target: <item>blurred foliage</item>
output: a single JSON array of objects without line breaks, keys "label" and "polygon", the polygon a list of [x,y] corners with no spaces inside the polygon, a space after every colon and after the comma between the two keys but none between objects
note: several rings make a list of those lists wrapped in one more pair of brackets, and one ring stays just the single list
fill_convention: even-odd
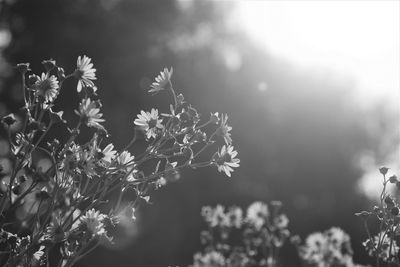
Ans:
[{"label": "blurred foliage", "polygon": [[[133,120],[138,111],[166,102],[159,96],[151,98],[145,93],[153,77],[165,66],[173,66],[176,74],[173,78],[178,91],[182,91],[186,98],[202,111],[215,109],[230,114],[230,123],[233,127],[235,144],[242,161],[240,169],[230,180],[209,170],[184,173],[180,182],[170,186],[166,192],[159,191],[151,206],[141,210],[141,219],[135,229],[121,235],[121,249],[101,248],[82,261],[81,266],[163,266],[188,265],[200,244],[198,237],[201,227],[200,210],[202,206],[220,203],[227,205],[236,204],[244,206],[255,200],[267,201],[279,198],[285,205],[285,212],[291,219],[289,229],[301,235],[339,225],[352,235],[356,261],[366,263],[365,255],[360,244],[364,234],[353,214],[364,207],[366,200],[356,193],[355,185],[362,172],[355,167],[354,159],[374,142],[365,129],[363,114],[353,103],[349,95],[353,84],[336,79],[334,74],[319,69],[302,70],[258,48],[247,39],[244,33],[230,25],[228,15],[233,5],[228,2],[196,1],[166,1],[80,0],[74,1],[52,0],[26,1],[1,1],[1,28],[11,31],[12,40],[2,53],[11,66],[21,62],[38,62],[44,58],[53,58],[71,70],[75,63],[67,60],[85,54],[92,57],[99,76],[104,78],[97,82],[106,120],[105,124],[112,134],[111,141],[119,148],[133,134]],[[0,100],[5,106],[1,112],[15,111],[21,101],[20,89],[10,71],[1,83]],[[59,99],[67,117],[73,115],[74,84],[70,84],[70,93],[63,93]],[[295,257],[284,257],[284,266],[296,265]],[[283,253],[294,255],[293,248],[284,248]],[[32,65],[33,69],[40,70],[40,65]]]}]

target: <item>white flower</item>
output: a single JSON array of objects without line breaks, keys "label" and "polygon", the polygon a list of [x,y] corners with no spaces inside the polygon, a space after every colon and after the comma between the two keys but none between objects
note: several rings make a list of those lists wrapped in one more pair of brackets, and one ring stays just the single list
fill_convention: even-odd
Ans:
[{"label": "white flower", "polygon": [[100,123],[104,122],[105,121],[102,117],[103,113],[100,113],[100,107],[101,105],[99,101],[93,101],[92,102],[90,98],[84,98],[86,99],[82,99],[81,103],[79,105],[79,111],[75,111],[76,114],[80,116],[88,127],[93,127],[104,130],[104,128]]},{"label": "white flower", "polygon": [[77,87],[77,92],[81,92],[82,88],[85,87],[95,87],[93,82],[91,81],[96,80],[96,76],[95,75],[96,69],[93,68],[93,63],[91,63],[91,58],[90,58],[85,55],[83,57],[79,56],[77,60],[77,68],[74,73],[77,78],[79,79]]},{"label": "white flower", "polygon": [[107,215],[102,214],[94,209],[93,209],[86,211],[85,215],[80,218],[80,222],[85,225],[90,232],[94,235],[106,235],[106,231],[104,227],[103,221],[106,216]]},{"label": "white flower", "polygon": [[269,214],[268,206],[264,203],[260,202],[254,202],[248,207],[247,212],[246,221],[251,224],[257,229],[261,229],[261,228],[264,224]]},{"label": "white flower", "polygon": [[33,256],[35,259],[35,260],[39,261],[44,254],[44,251],[43,251],[45,248],[45,246],[40,246],[39,250],[35,252]]},{"label": "white flower", "polygon": [[59,84],[57,78],[53,75],[52,74],[49,78],[47,74],[43,73],[42,74],[41,76],[33,86],[35,91],[36,96],[40,96],[44,98],[44,100],[46,103],[54,101],[58,94]]},{"label": "white flower", "polygon": [[288,217],[284,214],[282,214],[280,215],[274,219],[275,226],[280,229],[285,229],[288,225],[289,221]]},{"label": "white flower", "polygon": [[119,165],[125,165],[133,162],[134,158],[135,157],[131,155],[130,152],[126,151],[122,151],[124,152],[121,152],[119,156],[117,157],[117,161]]},{"label": "white flower", "polygon": [[226,264],[224,256],[220,253],[214,250],[211,251],[204,254],[198,253],[197,252],[194,256],[194,263],[192,267],[221,267],[226,266]]},{"label": "white flower", "polygon": [[312,251],[317,252],[317,251],[321,251],[323,247],[326,247],[326,244],[328,241],[326,237],[326,236],[319,232],[315,232],[317,233],[313,233],[308,236],[305,241],[306,246]]},{"label": "white flower", "polygon": [[132,182],[136,180],[135,178],[135,174],[138,172],[135,166],[136,165],[130,164],[134,162],[134,156],[131,155],[130,152],[126,151],[124,151],[117,157],[117,161],[118,165],[122,166],[126,165],[130,165],[131,166],[126,166],[126,168],[124,168],[125,172],[130,174],[126,177],[126,179],[128,182]]},{"label": "white flower", "polygon": [[219,172],[223,172],[229,177],[231,176],[231,172],[233,172],[233,168],[239,167],[240,160],[236,158],[234,158],[238,155],[237,151],[233,150],[235,148],[234,147],[230,145],[226,147],[225,144],[221,149],[221,150],[216,152],[213,157],[213,161],[217,166]]},{"label": "white flower", "polygon": [[163,125],[161,124],[162,120],[163,119],[159,119],[158,112],[158,110],[153,108],[150,112],[146,112],[142,111],[140,112],[142,113],[137,115],[138,119],[135,119],[134,124],[139,126],[143,128],[143,129],[146,133],[146,136],[149,140],[152,136],[154,139],[157,135],[157,130],[159,129],[163,129]]},{"label": "white flower", "polygon": [[226,114],[221,114],[221,121],[219,129],[218,127],[216,134],[222,137],[223,137],[226,144],[226,145],[230,145],[232,142],[231,134],[228,132],[232,130],[232,127],[227,125],[228,115]]},{"label": "white flower", "polygon": [[352,260],[352,252],[349,235],[339,228],[333,227],[323,233],[318,232],[311,234],[307,237],[305,241],[305,245],[300,248],[300,254],[303,259],[308,263],[321,264],[317,266],[356,266]]},{"label": "white flower", "polygon": [[152,83],[150,87],[149,93],[158,92],[165,89],[165,87],[169,82],[173,72],[173,71],[172,67],[169,71],[167,68],[164,68],[164,70],[160,72],[160,74],[155,78],[155,82]]},{"label": "white flower", "polygon": [[237,207],[231,207],[228,212],[227,215],[229,219],[230,223],[230,226],[237,227],[235,228],[240,228],[242,224],[242,222],[243,212],[241,208]]},{"label": "white flower", "polygon": [[117,152],[114,149],[113,151],[114,147],[113,144],[108,144],[103,150],[101,153],[102,154],[102,158],[101,159],[104,163],[108,164],[112,163],[111,162],[115,157]]},{"label": "white flower", "polygon": [[344,243],[350,241],[350,238],[348,234],[347,234],[341,229],[337,227],[332,227],[326,232],[329,239],[331,243],[339,247]]}]

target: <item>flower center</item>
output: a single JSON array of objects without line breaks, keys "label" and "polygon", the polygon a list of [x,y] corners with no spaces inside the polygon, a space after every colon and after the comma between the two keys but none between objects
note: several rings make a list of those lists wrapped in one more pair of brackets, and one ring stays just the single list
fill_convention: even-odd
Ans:
[{"label": "flower center", "polygon": [[152,119],[148,122],[149,128],[153,128],[156,127],[157,123],[157,120],[156,119]]}]

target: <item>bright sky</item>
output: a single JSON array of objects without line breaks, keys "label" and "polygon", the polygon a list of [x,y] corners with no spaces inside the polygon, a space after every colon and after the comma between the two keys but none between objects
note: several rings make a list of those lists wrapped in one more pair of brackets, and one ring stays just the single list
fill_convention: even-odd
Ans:
[{"label": "bright sky", "polygon": [[269,1],[238,1],[234,20],[248,32],[251,38],[255,39],[259,45],[275,55],[281,56],[301,66],[308,67],[325,67],[351,77],[355,79],[358,91],[357,95],[360,104],[365,104],[383,97],[394,100],[398,106],[400,98],[399,74],[400,70],[399,41],[400,25],[399,18],[400,8],[398,0],[372,1]]},{"label": "bright sky", "polygon": [[[279,1],[267,0],[265,1],[238,1],[236,10],[233,16],[233,20],[248,33],[250,38],[253,38],[260,47],[265,47],[266,51],[286,59],[301,67],[332,70],[335,74],[347,76],[355,81],[356,88],[352,95],[359,106],[366,108],[384,103],[397,116],[399,124],[392,126],[400,128],[400,47],[399,43],[400,27],[399,15],[400,11],[400,0],[364,1]],[[386,159],[375,159],[373,155],[366,154],[360,156],[360,167],[365,171],[360,183],[360,190],[374,198],[378,193],[377,189],[381,186],[377,169],[382,160],[395,171],[400,171],[398,152],[395,146]]]}]

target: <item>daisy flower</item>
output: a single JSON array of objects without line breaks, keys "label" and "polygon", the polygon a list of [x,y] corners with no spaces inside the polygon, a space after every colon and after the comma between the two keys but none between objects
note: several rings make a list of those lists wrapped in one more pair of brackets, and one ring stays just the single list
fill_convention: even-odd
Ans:
[{"label": "daisy flower", "polygon": [[102,214],[94,209],[91,209],[86,212],[80,219],[81,224],[86,226],[87,229],[94,235],[106,235],[106,232],[105,227],[103,221],[105,219],[106,215]]},{"label": "daisy flower", "polygon": [[79,105],[79,111],[75,111],[76,114],[80,116],[88,127],[93,127],[104,130],[104,128],[100,123],[105,121],[102,117],[102,113],[100,113],[100,107],[101,105],[99,101],[93,101],[92,102],[90,98],[86,98],[82,100],[82,101]]},{"label": "daisy flower", "polygon": [[54,75],[48,76],[47,74],[43,73],[42,73],[41,77],[38,77],[38,79],[34,85],[33,87],[35,91],[36,96],[39,96],[43,98],[45,102],[53,102],[57,96],[58,94],[59,84],[57,79]]},{"label": "daisy flower", "polygon": [[[131,155],[130,152],[126,151],[123,151],[117,158],[117,163],[121,166],[128,165],[134,162],[134,156]],[[131,165],[124,168],[125,173],[129,173],[129,174],[126,178],[126,179],[128,182],[132,182],[136,180],[135,178],[135,174],[138,172],[135,165]]]},{"label": "daisy flower", "polygon": [[109,144],[100,152],[101,156],[101,160],[103,163],[110,164],[111,162],[115,157],[117,152],[114,149],[113,151],[114,147],[113,144]]},{"label": "daisy flower", "polygon": [[233,172],[233,168],[239,167],[240,160],[236,158],[234,158],[238,155],[237,151],[233,150],[235,148],[234,147],[230,145],[226,146],[224,145],[221,149],[221,150],[216,152],[213,157],[213,161],[217,166],[219,172],[223,172],[229,177],[231,176],[231,172]]},{"label": "daisy flower", "polygon": [[38,261],[43,257],[44,253],[45,246],[40,246],[39,250],[34,253],[33,256],[36,261]]},{"label": "daisy flower", "polygon": [[117,157],[117,161],[119,165],[125,165],[130,163],[133,162],[134,158],[135,157],[131,155],[130,152],[126,151],[122,151],[124,152],[121,152],[119,156]]},{"label": "daisy flower", "polygon": [[135,119],[134,124],[139,126],[143,128],[146,133],[147,140],[148,139],[152,138],[151,137],[155,138],[157,135],[157,130],[159,129],[163,129],[163,125],[161,124],[162,120],[163,119],[159,119],[158,112],[158,110],[153,108],[150,112],[144,112],[142,109],[141,114],[137,114],[138,119]]},{"label": "daisy flower", "polygon": [[264,224],[266,219],[269,215],[269,212],[268,207],[265,203],[259,202],[254,202],[248,207],[247,212],[246,221],[255,226],[256,229],[261,229],[262,225]]},{"label": "daisy flower", "polygon": [[227,215],[229,219],[230,223],[230,225],[239,229],[241,227],[242,223],[243,211],[238,207],[231,207],[228,212]]},{"label": "daisy flower", "polygon": [[150,87],[149,93],[156,93],[160,91],[165,89],[165,87],[169,82],[173,72],[173,71],[172,67],[169,71],[167,68],[164,68],[164,70],[160,72],[160,74],[155,78],[155,82],[152,83]]},{"label": "daisy flower", "polygon": [[77,68],[74,74],[76,78],[80,81],[78,81],[77,90],[79,92],[81,92],[82,88],[85,87],[94,87],[94,85],[93,80],[97,80],[95,74],[96,70],[97,69],[93,68],[93,63],[91,63],[91,58],[90,58],[85,55],[83,57],[79,56],[77,60]]},{"label": "daisy flower", "polygon": [[226,144],[226,145],[230,145],[232,142],[231,134],[228,132],[232,130],[232,127],[231,127],[227,125],[228,115],[226,114],[221,114],[221,121],[220,126],[217,130],[217,135],[223,137]]}]

